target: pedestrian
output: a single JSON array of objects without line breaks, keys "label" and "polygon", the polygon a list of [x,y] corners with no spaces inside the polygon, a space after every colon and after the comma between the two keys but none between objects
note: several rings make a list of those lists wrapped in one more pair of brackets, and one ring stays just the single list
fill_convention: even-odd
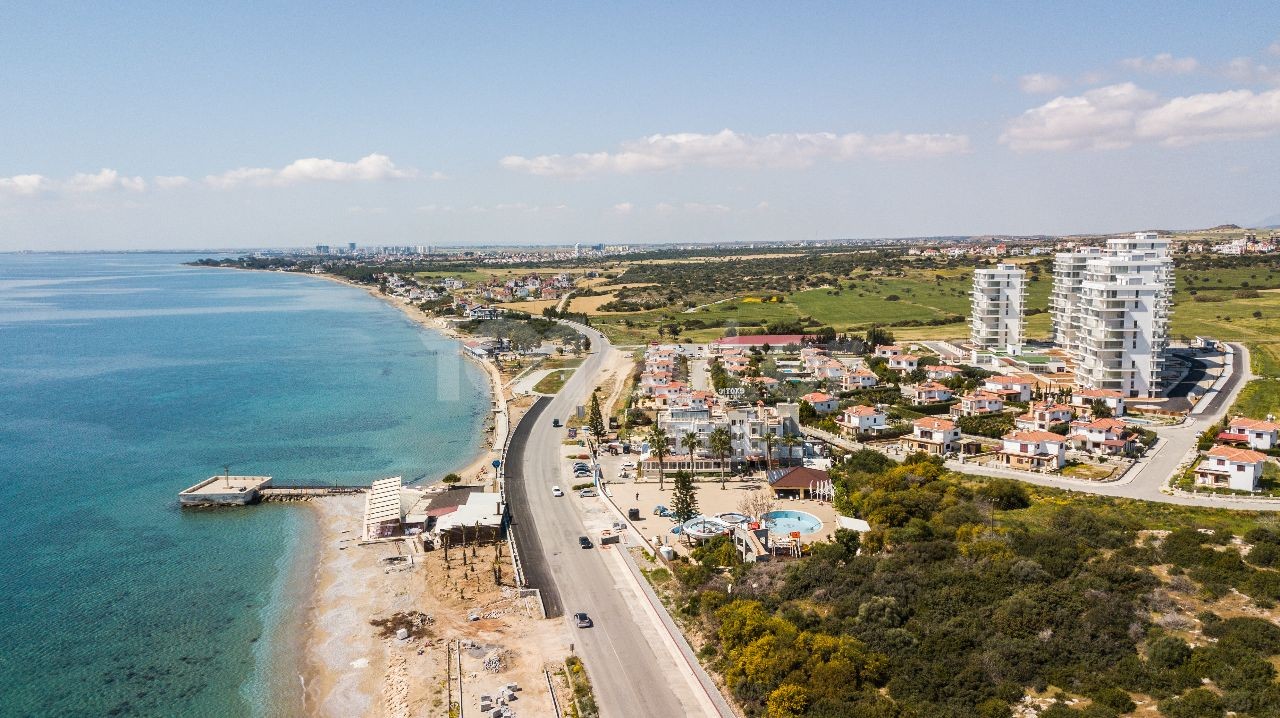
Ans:
[{"label": "pedestrian", "polygon": [[639,497],[638,491],[635,495],[635,499],[638,503]]}]

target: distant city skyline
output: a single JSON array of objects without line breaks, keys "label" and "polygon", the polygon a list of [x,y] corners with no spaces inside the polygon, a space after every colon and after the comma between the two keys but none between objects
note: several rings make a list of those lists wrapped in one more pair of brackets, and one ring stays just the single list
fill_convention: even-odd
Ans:
[{"label": "distant city skyline", "polygon": [[1280,8],[1261,1],[1220,7],[1189,3],[1098,3],[1046,6],[925,4],[913,6],[709,4],[655,9],[586,4],[344,7],[227,5],[205,8],[142,3],[110,7],[10,3],[0,10],[0,251],[347,245],[564,245],[781,241],[944,235],[1120,232],[1280,221]]}]

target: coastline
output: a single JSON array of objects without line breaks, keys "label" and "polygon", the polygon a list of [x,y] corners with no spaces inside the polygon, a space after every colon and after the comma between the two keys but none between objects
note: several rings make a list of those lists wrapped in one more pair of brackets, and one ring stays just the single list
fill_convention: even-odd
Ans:
[{"label": "coastline", "polygon": [[[311,503],[306,512],[317,540],[309,562],[310,584],[302,592],[309,597],[298,645],[303,714],[323,716],[406,716],[422,712],[429,695],[422,681],[409,681],[409,675],[432,675],[440,658],[436,651],[416,653],[413,642],[402,642],[376,636],[370,618],[412,611],[424,605],[422,579],[412,580],[416,572],[399,572],[385,568],[384,559],[409,554],[412,561],[423,560],[422,554],[411,555],[407,542],[359,547],[360,516],[363,509],[362,497],[327,497]],[[488,379],[490,415],[486,421],[483,441],[470,461],[457,471],[465,483],[495,480],[491,462],[502,454],[509,430],[509,413],[501,376],[495,365],[459,347],[457,351],[482,367]],[[460,342],[464,338],[446,324],[374,289],[329,274],[307,275],[364,290],[367,294],[396,308],[413,323]]]}]

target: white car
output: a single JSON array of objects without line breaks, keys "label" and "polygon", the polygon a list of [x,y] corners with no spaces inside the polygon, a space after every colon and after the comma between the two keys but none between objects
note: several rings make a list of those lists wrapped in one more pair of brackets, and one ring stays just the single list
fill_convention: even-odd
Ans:
[{"label": "white car", "polygon": [[635,462],[631,461],[625,461],[620,465],[620,469],[625,470],[635,470],[636,466]]},{"label": "white car", "polygon": [[552,486],[552,493],[554,497],[563,497],[564,493],[559,486]]}]

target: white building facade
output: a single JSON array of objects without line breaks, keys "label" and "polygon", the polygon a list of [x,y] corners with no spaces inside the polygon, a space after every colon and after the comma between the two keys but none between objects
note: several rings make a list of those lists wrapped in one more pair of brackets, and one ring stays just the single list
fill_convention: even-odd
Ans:
[{"label": "white building facade", "polygon": [[971,341],[974,346],[974,352],[996,350],[1016,355],[1022,351],[1025,290],[1025,272],[1012,264],[1001,264],[996,267],[975,270],[971,295]]}]

